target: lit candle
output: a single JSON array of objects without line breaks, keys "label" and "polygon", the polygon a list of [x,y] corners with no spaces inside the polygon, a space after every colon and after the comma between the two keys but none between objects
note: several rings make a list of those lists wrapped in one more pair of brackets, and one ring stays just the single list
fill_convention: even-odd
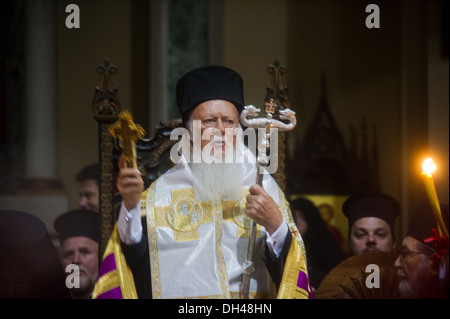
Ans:
[{"label": "lit candle", "polygon": [[422,167],[422,176],[429,201],[436,220],[438,225],[439,235],[442,236],[444,230],[444,235],[448,237],[449,236],[442,217],[439,203],[434,183],[432,173],[436,170],[436,166],[430,157],[424,160]]}]

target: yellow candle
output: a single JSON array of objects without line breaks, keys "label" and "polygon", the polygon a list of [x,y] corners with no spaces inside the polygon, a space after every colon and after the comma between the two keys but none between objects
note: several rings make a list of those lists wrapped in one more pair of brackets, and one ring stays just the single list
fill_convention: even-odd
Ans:
[{"label": "yellow candle", "polygon": [[436,165],[433,162],[431,158],[427,158],[422,165],[422,176],[427,194],[429,201],[437,223],[440,237],[443,234],[448,237],[448,232],[443,221],[439,203],[435,187],[432,175],[431,173],[436,169]]}]

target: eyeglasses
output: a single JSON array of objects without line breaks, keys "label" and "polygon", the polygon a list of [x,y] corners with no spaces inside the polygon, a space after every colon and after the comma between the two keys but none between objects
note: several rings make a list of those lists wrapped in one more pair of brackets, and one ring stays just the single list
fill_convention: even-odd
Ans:
[{"label": "eyeglasses", "polygon": [[408,256],[413,255],[421,254],[428,255],[427,253],[423,252],[417,252],[409,251],[403,248],[399,250],[400,256],[400,260],[403,261],[408,257]]}]

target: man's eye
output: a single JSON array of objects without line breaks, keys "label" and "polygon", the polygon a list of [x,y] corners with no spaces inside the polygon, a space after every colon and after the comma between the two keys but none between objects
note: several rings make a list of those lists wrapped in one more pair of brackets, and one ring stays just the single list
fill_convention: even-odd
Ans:
[{"label": "man's eye", "polygon": [[64,252],[63,254],[63,258],[65,259],[70,258],[73,254],[73,252],[69,251],[68,252]]},{"label": "man's eye", "polygon": [[378,232],[377,235],[378,237],[383,238],[387,236],[387,233],[385,232]]},{"label": "man's eye", "polygon": [[201,122],[205,125],[210,125],[214,123],[215,121],[212,119],[206,119]]},{"label": "man's eye", "polygon": [[83,248],[81,249],[80,250],[80,254],[85,255],[89,254],[90,252],[87,248]]}]

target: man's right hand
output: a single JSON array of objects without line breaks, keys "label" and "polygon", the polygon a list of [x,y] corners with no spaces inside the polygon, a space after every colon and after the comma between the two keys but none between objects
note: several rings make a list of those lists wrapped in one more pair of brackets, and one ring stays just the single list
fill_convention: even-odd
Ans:
[{"label": "man's right hand", "polygon": [[119,191],[122,196],[124,202],[125,208],[129,211],[136,207],[139,202],[142,193],[144,189],[144,183],[142,178],[141,173],[138,169],[131,168],[127,168],[123,155],[121,155],[119,159],[119,166],[120,170],[117,179],[117,187]]}]

